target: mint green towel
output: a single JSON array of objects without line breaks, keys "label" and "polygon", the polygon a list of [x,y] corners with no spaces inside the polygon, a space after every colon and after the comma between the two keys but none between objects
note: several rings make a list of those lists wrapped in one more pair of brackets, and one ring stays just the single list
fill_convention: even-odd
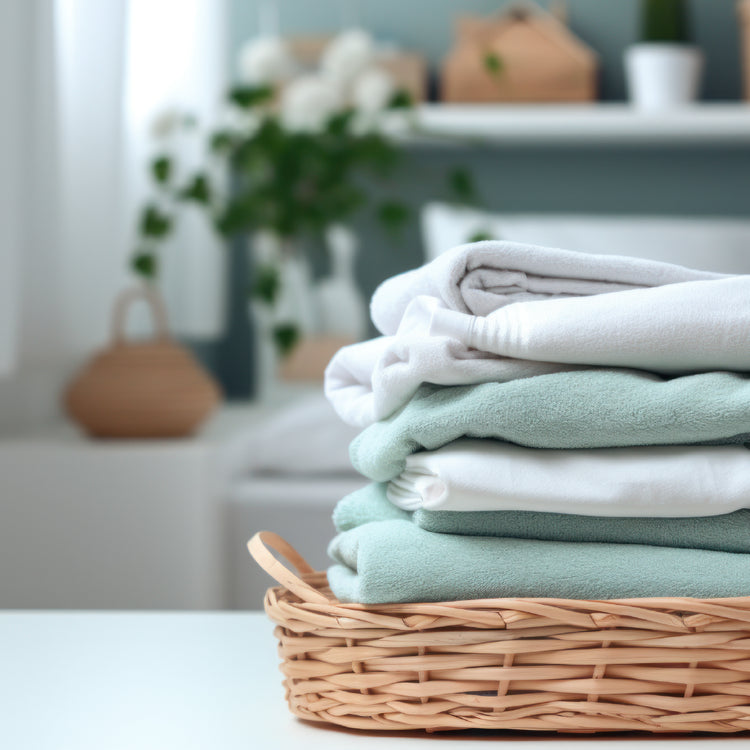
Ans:
[{"label": "mint green towel", "polygon": [[353,442],[349,451],[354,468],[374,481],[390,481],[404,470],[406,456],[421,450],[433,450],[461,437],[492,438],[536,448],[588,448],[647,445],[744,443],[750,440],[750,376],[726,372],[712,372],[665,380],[655,374],[630,370],[597,369],[550,374],[502,383],[447,387],[424,385],[396,415],[368,427]]},{"label": "mint green towel", "polygon": [[408,520],[390,520],[363,524],[340,534],[329,544],[329,553],[336,563],[328,571],[329,585],[340,601],[368,603],[442,601],[502,597],[547,597],[581,599],[599,599],[645,597],[691,597],[708,598],[750,595],[750,555],[721,552],[628,544],[575,543],[504,538],[461,536],[428,532]]},{"label": "mint green towel", "polygon": [[334,509],[332,517],[335,529],[340,532],[348,530],[367,523],[386,520],[412,520],[414,514],[397,507],[388,500],[386,494],[386,483],[371,483],[340,499]]},{"label": "mint green towel", "polygon": [[337,531],[345,531],[370,522],[397,519],[413,521],[419,527],[432,532],[457,535],[507,537],[553,541],[637,544],[746,553],[750,552],[750,510],[745,509],[717,516],[681,518],[599,517],[524,511],[499,511],[465,512],[418,510],[412,514],[393,505],[385,495],[386,484],[372,483],[341,499],[334,509],[333,518]]}]

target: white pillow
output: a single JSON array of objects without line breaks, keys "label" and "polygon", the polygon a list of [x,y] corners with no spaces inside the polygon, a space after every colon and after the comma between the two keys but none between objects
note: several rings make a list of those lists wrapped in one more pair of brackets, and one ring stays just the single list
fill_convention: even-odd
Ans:
[{"label": "white pillow", "polygon": [[250,477],[306,477],[311,479],[326,476],[359,476],[350,464],[348,447],[360,430],[341,421],[321,391],[313,394],[269,414],[258,422],[250,425],[225,445],[220,458],[220,472],[230,484],[241,482]]},{"label": "white pillow", "polygon": [[478,232],[487,233],[493,238],[609,255],[623,255],[653,259],[703,270],[739,274],[750,273],[750,220],[721,218],[648,216],[607,216],[575,214],[496,214],[431,202],[422,211],[422,228],[425,247],[425,260],[429,261],[452,247],[465,243]]}]

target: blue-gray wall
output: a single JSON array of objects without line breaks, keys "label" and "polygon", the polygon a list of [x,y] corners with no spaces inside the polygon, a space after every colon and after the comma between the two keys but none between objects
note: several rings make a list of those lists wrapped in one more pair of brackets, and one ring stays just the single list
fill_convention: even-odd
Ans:
[{"label": "blue-gray wall", "polygon": [[[454,19],[463,13],[489,15],[506,5],[503,0],[328,0],[278,0],[281,34],[334,33],[353,21],[357,21],[380,39],[391,40],[406,48],[418,50],[425,54],[433,65],[441,60],[451,45]],[[621,61],[623,49],[637,39],[639,0],[566,0],[570,28],[600,55],[602,71],[601,91],[603,99],[625,99],[625,85]],[[691,0],[690,8],[694,41],[704,49],[707,60],[704,94],[709,99],[735,99],[740,96],[739,33],[734,0]],[[233,58],[243,41],[257,31],[258,0],[230,0],[230,39]],[[549,7],[549,0],[543,0],[539,5]]]},{"label": "blue-gray wall", "polygon": [[[750,148],[717,146],[713,147],[501,147],[442,148],[414,147],[407,156],[407,166],[399,174],[397,184],[381,188],[387,194],[391,189],[417,210],[425,201],[442,197],[445,171],[459,163],[471,168],[487,208],[504,211],[539,211],[613,213],[655,213],[747,216],[750,206]],[[424,52],[433,65],[441,59],[451,44],[454,17],[466,12],[489,14],[505,4],[494,0],[279,0],[281,34],[335,32],[355,20],[381,38]],[[567,0],[571,28],[601,55],[601,94],[605,100],[622,100],[626,95],[621,59],[624,48],[636,39],[638,0]],[[703,98],[718,100],[739,99],[741,90],[739,33],[734,0],[692,0],[691,5],[694,37],[707,57]],[[397,242],[389,241],[372,221],[362,217],[357,223],[364,244],[358,266],[358,281],[367,296],[382,279],[421,262],[421,244],[415,221]],[[231,0],[231,65],[242,42],[257,31],[257,0]],[[230,346],[229,361],[235,357]]]}]

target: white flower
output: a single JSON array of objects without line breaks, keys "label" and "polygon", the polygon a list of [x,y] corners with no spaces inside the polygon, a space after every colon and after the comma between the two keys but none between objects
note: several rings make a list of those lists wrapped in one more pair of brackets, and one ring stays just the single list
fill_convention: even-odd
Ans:
[{"label": "white flower", "polygon": [[391,76],[384,70],[372,67],[367,69],[358,76],[353,84],[351,98],[353,106],[360,112],[366,115],[374,115],[385,109],[389,103],[395,91],[395,85]]},{"label": "white flower", "polygon": [[349,29],[336,36],[323,52],[320,65],[322,74],[335,82],[337,86],[344,87],[351,83],[373,60],[375,55],[375,46],[372,37],[366,32],[360,29]]},{"label": "white flower", "polygon": [[294,59],[284,42],[279,37],[257,37],[246,42],[241,49],[238,58],[239,73],[244,82],[255,85],[264,85],[276,83],[286,80],[293,74],[295,67]]},{"label": "white flower", "polygon": [[240,134],[245,136],[253,134],[260,127],[263,118],[259,113],[253,110],[240,109],[235,106],[227,106],[222,113],[220,121],[221,127],[234,133]]},{"label": "white flower", "polygon": [[340,108],[340,100],[334,87],[320,75],[308,74],[300,77],[291,82],[284,88],[281,98],[281,119],[284,126],[290,131],[305,132],[318,132],[322,130],[328,120]]}]

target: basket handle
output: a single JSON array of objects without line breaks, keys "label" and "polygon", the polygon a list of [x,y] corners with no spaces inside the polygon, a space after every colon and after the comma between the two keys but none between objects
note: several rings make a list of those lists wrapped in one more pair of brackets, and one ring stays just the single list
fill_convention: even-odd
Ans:
[{"label": "basket handle", "polygon": [[155,289],[142,285],[125,290],[116,298],[112,322],[112,338],[116,346],[124,343],[126,339],[125,330],[125,321],[127,313],[132,303],[140,299],[144,300],[150,309],[154,326],[154,338],[160,341],[169,340],[168,326],[166,309],[161,297]]},{"label": "basket handle", "polygon": [[280,584],[294,593],[305,601],[320,603],[331,603],[328,598],[312,586],[304,581],[272,555],[268,548],[273,549],[285,558],[302,575],[316,572],[294,548],[279,535],[268,531],[259,531],[249,541],[247,545],[250,554],[260,567]]}]

